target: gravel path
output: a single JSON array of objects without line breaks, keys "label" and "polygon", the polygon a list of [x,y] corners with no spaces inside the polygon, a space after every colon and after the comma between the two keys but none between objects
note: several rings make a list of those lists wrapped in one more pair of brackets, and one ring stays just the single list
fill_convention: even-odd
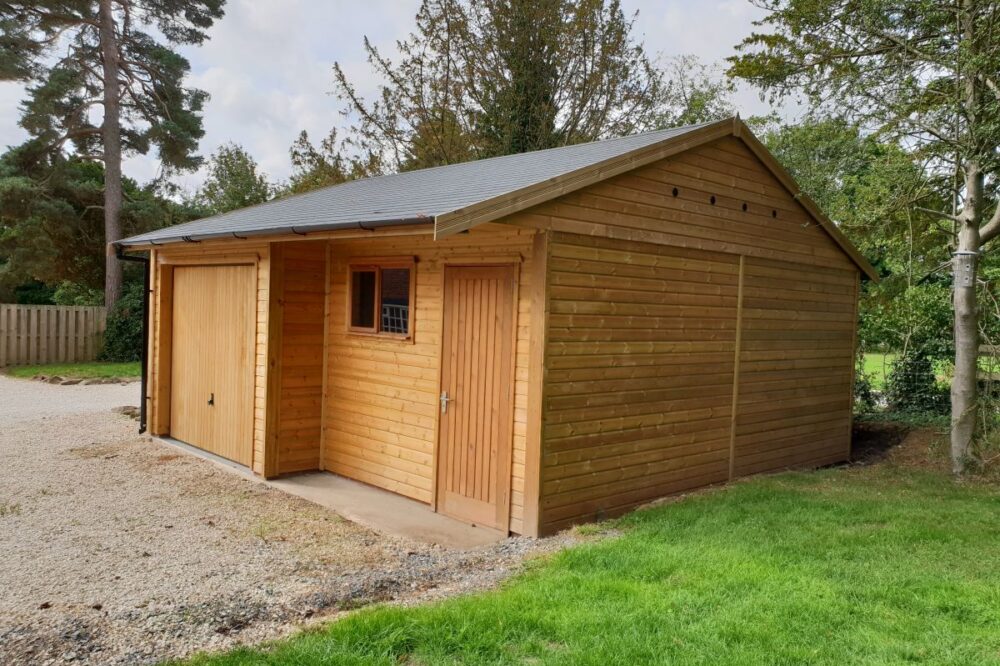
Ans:
[{"label": "gravel path", "polygon": [[543,540],[513,539],[472,551],[452,551],[380,535],[320,507],[226,471],[213,464],[136,434],[136,422],[111,410],[137,401],[138,385],[58,386],[0,377],[0,664],[142,664],[279,637],[306,623],[376,601],[417,602],[490,586],[517,570],[523,558],[554,551],[572,540],[567,536]]}]

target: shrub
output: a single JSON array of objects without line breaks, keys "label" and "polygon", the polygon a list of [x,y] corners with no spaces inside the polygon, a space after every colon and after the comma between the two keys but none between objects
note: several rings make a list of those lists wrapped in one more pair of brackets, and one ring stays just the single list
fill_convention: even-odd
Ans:
[{"label": "shrub", "polygon": [[935,414],[947,414],[950,408],[948,388],[938,384],[934,371],[932,356],[925,349],[909,350],[893,362],[891,371],[886,381],[886,396],[889,410],[903,412],[921,412]]},{"label": "shrub", "polygon": [[141,283],[127,283],[124,288],[121,297],[112,309],[108,316],[104,345],[100,360],[112,362],[131,362],[140,360],[142,345],[143,288]]},{"label": "shrub", "polygon": [[64,281],[56,288],[51,300],[57,305],[84,306],[102,305],[104,296],[103,291],[80,284],[69,281]]}]

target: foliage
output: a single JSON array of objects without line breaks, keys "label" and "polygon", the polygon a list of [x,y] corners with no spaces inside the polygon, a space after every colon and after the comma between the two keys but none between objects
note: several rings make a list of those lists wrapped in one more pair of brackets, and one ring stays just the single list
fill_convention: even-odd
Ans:
[{"label": "foliage", "polygon": [[948,395],[947,386],[939,386],[934,370],[933,356],[921,348],[914,348],[901,355],[893,362],[891,371],[887,379],[886,394],[888,409],[895,412],[911,412],[933,414],[945,414],[948,410]]},{"label": "foliage", "polygon": [[[102,211],[103,167],[98,163],[58,155],[38,158],[33,141],[0,155],[0,299],[9,299],[16,286],[37,280],[51,286],[70,281],[81,289],[100,289],[104,283],[105,257]],[[128,178],[123,181],[125,197],[121,218],[125,233],[138,233],[191,219],[195,212],[164,197],[152,186],[141,187]]]},{"label": "foliage", "polygon": [[210,214],[218,214],[268,201],[274,194],[276,189],[268,180],[266,175],[260,172],[256,162],[243,147],[231,142],[220,147],[209,159],[206,180],[198,192],[196,201],[206,208]]},{"label": "foliage", "polygon": [[399,58],[394,62],[365,39],[369,62],[382,83],[374,100],[363,99],[338,62],[335,66],[337,92],[347,104],[346,113],[356,120],[347,142],[375,172],[418,168],[583,142],[655,127],[665,95],[660,77],[643,48],[633,37],[635,17],[627,18],[617,0],[519,0],[503,3],[492,0],[423,0],[417,15],[415,32],[398,43]]},{"label": "foliage", "polygon": [[719,664],[995,664],[1000,646],[1000,608],[994,601],[1000,578],[996,557],[1000,544],[995,518],[1000,502],[996,486],[954,482],[941,473],[889,463],[754,478],[715,492],[696,493],[604,526],[617,534],[587,541],[533,564],[528,572],[496,590],[413,607],[389,605],[359,611],[274,644],[192,659],[192,666],[352,664]]},{"label": "foliage", "polygon": [[47,305],[53,303],[54,288],[36,280],[31,281],[18,285],[12,290],[14,295],[12,301],[18,304],[29,305]]},{"label": "foliage", "polygon": [[[0,3],[0,79],[25,82],[28,96],[22,104],[20,124],[29,134],[38,159],[51,162],[64,159],[67,151],[78,159],[102,161],[104,165],[102,195],[105,245],[123,238],[121,218],[123,201],[122,156],[149,153],[154,147],[166,172],[196,168],[201,160],[194,154],[203,132],[200,116],[207,94],[183,85],[190,68],[188,61],[175,50],[177,46],[201,44],[207,37],[207,29],[221,16],[224,0],[33,0]],[[111,306],[121,292],[123,267],[110,256],[105,256],[105,301]]]},{"label": "foliage", "polygon": [[307,132],[303,130],[290,149],[290,154],[293,170],[285,193],[296,194],[328,186],[335,185],[354,179],[377,173],[380,167],[377,162],[365,162],[360,159],[345,157],[335,129],[316,146],[310,140]]},{"label": "foliage", "polygon": [[52,303],[58,305],[81,306],[95,306],[103,304],[103,292],[97,289],[68,281],[63,281],[55,290],[52,296]]},{"label": "foliage", "polygon": [[141,373],[140,363],[136,362],[117,363],[99,362],[92,363],[50,364],[8,367],[5,372],[11,376],[19,378],[32,378],[42,376],[58,376],[63,378],[86,379],[97,378],[101,379],[114,378],[130,379],[139,377]]},{"label": "foliage", "polygon": [[120,362],[132,362],[140,360],[143,341],[142,331],[143,315],[143,288],[141,283],[134,282],[126,285],[121,297],[112,308],[108,315],[103,349],[100,355],[100,361]]},{"label": "foliage", "polygon": [[[103,79],[98,0],[75,0],[63,2],[48,1],[40,2],[8,2],[0,5],[0,20],[8,31],[0,44],[0,76],[28,83],[28,97],[23,104],[21,124],[45,151],[57,151],[70,144],[80,155],[101,155],[101,128],[95,124],[89,109],[104,105],[102,94],[108,82]],[[117,82],[122,91],[120,103],[123,151],[144,154],[154,147],[167,168],[191,169],[200,163],[193,153],[203,132],[200,115],[206,96],[203,91],[185,88],[182,83],[190,68],[187,60],[167,46],[202,44],[212,23],[222,16],[223,0],[115,0],[114,7],[120,73]],[[165,44],[156,40],[155,32],[161,36]]]},{"label": "foliage", "polygon": [[735,110],[731,98],[736,86],[731,79],[720,75],[692,55],[683,55],[670,58],[663,69],[663,98],[656,125],[662,128],[702,123],[721,119],[735,115]]}]

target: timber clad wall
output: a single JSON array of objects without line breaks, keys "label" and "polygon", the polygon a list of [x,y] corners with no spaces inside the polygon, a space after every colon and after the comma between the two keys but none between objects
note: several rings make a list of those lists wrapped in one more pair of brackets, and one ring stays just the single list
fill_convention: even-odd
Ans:
[{"label": "timber clad wall", "polygon": [[742,334],[735,447],[735,474],[739,476],[789,466],[816,466],[842,461],[849,456],[854,349],[854,330],[857,274],[853,271],[823,269],[750,258],[745,266]]},{"label": "timber clad wall", "polygon": [[[439,398],[443,265],[516,263],[520,266],[517,335],[511,507],[511,531],[522,532],[527,397],[531,231],[495,226],[433,242],[428,236],[366,239],[331,243],[328,369],[322,468],[425,502],[433,503]],[[365,257],[417,257],[414,332],[410,342],[347,332],[347,272],[350,259]]]},{"label": "timber clad wall", "polygon": [[669,493],[728,479],[739,260],[736,256],[594,237],[558,234],[553,239],[550,260],[550,296],[542,471],[542,511],[545,531],[555,531],[574,522],[614,512]]},{"label": "timber clad wall", "polygon": [[[547,534],[572,524],[622,512],[656,497],[750,473],[791,466],[820,464],[844,460],[849,454],[856,266],[739,139],[725,138],[542,204],[510,222],[553,232],[548,278],[549,314],[546,345],[539,532]],[[744,284],[740,303],[741,261]]]},{"label": "timber clad wall", "polygon": [[321,410],[323,375],[323,345],[327,243],[323,241],[302,241],[281,244],[282,272],[280,298],[280,363],[278,367],[280,392],[277,401],[277,474],[320,469]]}]

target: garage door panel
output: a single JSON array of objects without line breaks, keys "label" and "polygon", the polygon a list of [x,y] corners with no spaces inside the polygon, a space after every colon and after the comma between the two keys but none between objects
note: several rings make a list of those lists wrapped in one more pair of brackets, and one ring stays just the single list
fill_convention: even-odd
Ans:
[{"label": "garage door panel", "polygon": [[252,459],[255,300],[254,296],[255,270],[253,266],[184,266],[174,270],[171,435],[175,438],[244,465],[251,465]]}]

